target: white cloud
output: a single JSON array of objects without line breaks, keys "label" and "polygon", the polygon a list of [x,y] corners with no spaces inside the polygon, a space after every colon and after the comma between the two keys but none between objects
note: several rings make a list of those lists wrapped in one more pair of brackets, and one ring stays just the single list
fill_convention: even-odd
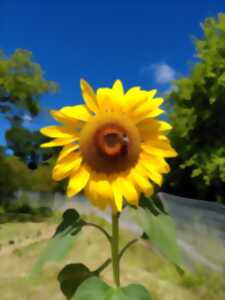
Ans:
[{"label": "white cloud", "polygon": [[24,114],[23,117],[23,121],[29,123],[34,119],[29,115],[27,114]]},{"label": "white cloud", "polygon": [[176,72],[172,67],[165,63],[155,63],[157,64],[152,64],[144,67],[143,69],[142,67],[142,73],[146,74],[151,72],[152,73],[153,71],[153,76],[156,83],[161,84],[167,84],[174,80],[176,76]]}]

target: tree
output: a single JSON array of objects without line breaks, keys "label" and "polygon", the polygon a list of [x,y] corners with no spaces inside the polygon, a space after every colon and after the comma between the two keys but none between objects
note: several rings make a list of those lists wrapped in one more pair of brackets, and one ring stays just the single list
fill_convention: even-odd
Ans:
[{"label": "tree", "polygon": [[49,81],[45,79],[40,65],[32,62],[32,53],[22,49],[18,49],[9,57],[6,56],[3,51],[0,51],[0,113],[4,114],[12,123],[18,125],[22,123],[24,114],[28,113],[32,116],[36,116],[40,110],[39,101],[42,95],[49,92],[53,92],[57,91],[57,85],[53,81]]},{"label": "tree", "polygon": [[0,204],[6,200],[11,199],[12,199],[16,191],[20,189],[27,189],[27,185],[29,184],[29,179],[30,177],[29,170],[26,166],[19,158],[11,156],[5,157],[4,156],[0,156]]},{"label": "tree", "polygon": [[6,131],[5,135],[8,148],[12,150],[14,155],[20,158],[29,168],[33,169],[37,168],[38,164],[48,159],[57,153],[58,149],[44,149],[40,148],[40,144],[41,144],[47,141],[47,138],[43,136],[40,132],[36,131],[32,132],[25,128],[20,126],[13,126],[8,130]]},{"label": "tree", "polygon": [[207,18],[202,26],[204,35],[202,39],[195,39],[196,55],[199,61],[193,65],[189,76],[180,78],[174,82],[174,89],[168,96],[171,112],[170,116],[173,127],[173,132],[171,136],[173,143],[179,154],[178,158],[173,163],[173,170],[167,179],[165,186],[166,190],[186,196],[200,198],[207,200],[225,201],[225,119],[224,115],[225,101],[225,14],[219,14],[218,19],[211,18]]},{"label": "tree", "polygon": [[0,145],[0,158],[5,156],[5,152],[6,150],[4,146],[2,145]]}]

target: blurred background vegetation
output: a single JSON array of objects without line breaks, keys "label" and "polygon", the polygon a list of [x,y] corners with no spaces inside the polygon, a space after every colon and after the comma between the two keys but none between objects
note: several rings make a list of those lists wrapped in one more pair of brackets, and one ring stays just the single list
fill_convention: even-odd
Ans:
[{"label": "blurred background vegetation", "polygon": [[192,67],[189,76],[181,78],[175,81],[171,92],[168,96],[168,104],[170,111],[170,117],[173,128],[171,135],[172,142],[179,155],[175,160],[171,160],[172,171],[167,178],[164,188],[170,192],[182,196],[225,203],[225,120],[224,116],[225,100],[225,14],[220,14],[217,19],[207,18],[202,26],[204,37],[201,39],[194,39],[197,61]]},{"label": "blurred background vegetation", "polygon": [[[173,127],[170,139],[180,156],[170,161],[172,171],[166,176],[162,191],[193,198],[225,203],[225,136],[224,132],[225,124],[224,112],[225,102],[225,14],[220,14],[217,19],[207,18],[201,26],[204,34],[202,39],[194,39],[197,60],[191,67],[189,76],[181,77],[173,83],[171,91],[166,95],[168,116]],[[5,56],[2,50],[0,54],[0,117],[10,120],[11,128],[5,132],[6,145],[0,146],[0,203],[6,203],[8,199],[12,199],[18,190],[37,192],[50,192],[63,191],[63,183],[58,184],[51,180],[51,173],[52,165],[59,149],[41,149],[39,145],[47,139],[37,131],[31,131],[25,127],[23,115],[26,114],[34,118],[42,111],[38,100],[46,93],[58,91],[58,85],[54,82],[45,79],[41,66],[32,61],[32,55],[28,50],[18,49],[9,57]]]}]

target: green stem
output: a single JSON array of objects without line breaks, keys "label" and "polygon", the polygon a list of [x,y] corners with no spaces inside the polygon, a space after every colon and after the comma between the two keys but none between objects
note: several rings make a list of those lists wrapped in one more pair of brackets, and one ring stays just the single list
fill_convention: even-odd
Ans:
[{"label": "green stem", "polygon": [[135,240],[131,240],[131,241],[127,243],[128,244],[124,246],[124,247],[120,252],[119,256],[119,260],[121,260],[122,257],[128,248],[138,241],[138,239],[133,239]]},{"label": "green stem", "polygon": [[108,259],[94,272],[98,277],[100,273],[107,267],[108,267],[108,266],[111,262],[112,261],[110,258]]},{"label": "green stem", "polygon": [[111,244],[111,238],[107,231],[105,229],[98,225],[93,223],[87,222],[86,223],[85,221],[84,226],[90,226],[96,228],[102,232],[106,237]]},{"label": "green stem", "polygon": [[111,242],[112,254],[112,263],[113,269],[114,281],[117,287],[121,286],[120,285],[120,277],[119,258],[119,214],[112,214],[112,238]]}]

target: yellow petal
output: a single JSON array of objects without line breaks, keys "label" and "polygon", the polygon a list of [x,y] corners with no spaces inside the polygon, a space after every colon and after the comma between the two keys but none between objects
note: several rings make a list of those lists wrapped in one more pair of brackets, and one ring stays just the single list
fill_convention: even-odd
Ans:
[{"label": "yellow petal", "polygon": [[68,176],[71,172],[72,170],[73,172],[76,171],[80,167],[82,160],[80,153],[71,153],[65,158],[60,161],[60,162],[56,164],[53,170],[52,178],[57,181],[61,180]]},{"label": "yellow petal", "polygon": [[115,83],[114,83],[112,88],[115,93],[119,96],[123,96],[124,94],[124,90],[123,85],[121,81],[122,80],[116,80]]},{"label": "yellow petal", "polygon": [[113,197],[112,190],[112,189],[108,181],[94,176],[92,175],[85,189],[85,192],[87,196],[93,204],[101,209],[105,209],[107,205],[110,205]]},{"label": "yellow petal", "polygon": [[61,138],[55,139],[49,142],[44,143],[40,145],[41,148],[56,147],[63,146],[71,143],[79,139],[77,138],[73,137],[75,138]]},{"label": "yellow petal", "polygon": [[157,139],[159,140],[153,140],[141,145],[142,149],[146,152],[153,155],[164,157],[175,157],[177,156],[177,152],[172,148],[167,140],[161,140]]},{"label": "yellow petal", "polygon": [[123,202],[123,198],[120,184],[118,180],[114,180],[112,183],[113,192],[114,196],[115,205],[118,212],[120,212],[122,210]]},{"label": "yellow petal", "polygon": [[74,196],[78,193],[85,187],[88,182],[90,175],[90,173],[85,166],[83,166],[77,171],[71,174],[68,186],[67,187],[67,196],[70,197]]},{"label": "yellow petal", "polygon": [[141,170],[140,166],[136,166],[131,172],[131,177],[134,182],[137,186],[139,190],[139,191],[144,193],[146,197],[148,197],[153,194],[153,187],[149,180],[147,179],[144,171],[143,170],[143,169]]},{"label": "yellow petal", "polygon": [[131,112],[131,116],[134,121],[136,124],[146,119],[155,117],[159,115],[164,112],[164,111],[159,108],[159,106],[163,103],[163,99],[162,98],[158,98],[152,99],[152,95],[154,95],[154,90],[150,92],[143,91],[137,92],[136,100],[133,100],[134,104],[136,102],[135,106],[131,106],[129,111]]},{"label": "yellow petal", "polygon": [[138,86],[136,86],[131,88],[126,92],[125,96],[127,97],[132,96],[136,96],[136,94],[140,91],[140,87]]},{"label": "yellow petal", "polygon": [[65,127],[70,128],[74,129],[72,130],[81,129],[84,123],[82,121],[78,120],[75,119],[64,115],[59,109],[59,111],[55,110],[51,110],[50,112],[53,118],[60,123],[62,123]]},{"label": "yellow petal", "polygon": [[141,91],[139,87],[134,87],[127,92],[125,96],[125,99],[127,110],[133,112],[134,114],[138,113],[139,114],[147,109],[147,112],[155,108],[153,107],[159,104],[159,106],[162,102],[160,100],[160,102],[156,100],[156,101],[152,99],[156,93],[158,91],[156,90],[146,91],[142,90]]},{"label": "yellow petal", "polygon": [[[148,98],[151,99],[156,95],[157,91],[157,89],[153,89],[149,91],[148,94]],[[156,97],[155,99],[157,99]]]},{"label": "yellow petal", "polygon": [[161,98],[155,98],[157,99],[148,100],[143,103],[136,109],[135,113],[142,114],[147,114],[151,112],[157,108],[163,103],[163,99]]},{"label": "yellow petal", "polygon": [[159,114],[163,112],[159,107],[163,102],[163,100],[162,98],[158,98],[156,99],[148,100],[144,102],[136,108],[134,112],[134,116],[138,118],[139,119],[143,116],[146,120],[146,118],[155,117],[159,115]]},{"label": "yellow petal", "polygon": [[142,164],[145,170],[146,175],[154,182],[160,186],[162,185],[162,181],[163,179],[162,175],[152,168],[152,165],[147,161],[142,161]]},{"label": "yellow petal", "polygon": [[172,126],[168,123],[164,121],[158,121],[159,125],[160,125],[159,130],[161,131],[165,131],[173,129],[172,128]]},{"label": "yellow petal", "polygon": [[64,123],[66,120],[67,122],[67,120],[66,116],[61,113],[60,111],[54,110],[50,110],[50,112],[53,118],[57,121],[61,123]]},{"label": "yellow petal", "polygon": [[135,112],[135,111],[141,104],[146,102],[148,98],[148,92],[146,91],[141,90],[137,87],[132,90],[132,89],[126,93],[125,98],[124,96],[126,108],[128,112]]},{"label": "yellow petal", "polygon": [[113,193],[112,188],[106,176],[101,176],[97,182],[97,185],[101,199],[105,199],[109,202],[110,201],[112,201],[113,197]]},{"label": "yellow petal", "polygon": [[150,164],[152,169],[155,170],[160,173],[165,174],[169,172],[170,170],[170,168],[168,164],[163,157],[158,156],[154,155],[151,154],[144,151],[140,155],[140,161],[147,161],[148,164]]},{"label": "yellow petal", "polygon": [[98,111],[98,109],[96,97],[94,92],[91,86],[83,79],[80,80],[80,85],[83,97],[87,106],[91,111],[96,112]]},{"label": "yellow petal", "polygon": [[99,107],[101,111],[117,111],[122,108],[118,100],[118,97],[115,97],[115,95],[111,89],[107,88],[99,88],[97,91],[96,98],[97,96],[97,102]]},{"label": "yellow petal", "polygon": [[140,122],[136,125],[139,132],[143,141],[148,140],[156,139],[159,134],[160,134],[159,130],[160,126],[157,120],[151,119],[147,119]]},{"label": "yellow petal", "polygon": [[78,136],[75,131],[74,129],[74,131],[70,129],[60,126],[50,126],[43,128],[39,131],[44,135],[45,135],[49,137],[56,138],[72,138]]},{"label": "yellow petal", "polygon": [[145,116],[145,118],[153,118],[165,113],[165,111],[161,109],[154,109],[156,110],[152,110],[150,113]]},{"label": "yellow petal", "polygon": [[121,186],[122,192],[128,203],[130,203],[132,205],[138,205],[139,195],[133,184],[127,179],[129,178],[121,178],[119,181]]},{"label": "yellow petal", "polygon": [[72,152],[78,149],[79,147],[79,145],[77,144],[69,144],[64,147],[63,148],[60,153],[57,161],[59,162],[60,161],[70,154]]},{"label": "yellow petal", "polygon": [[86,122],[90,119],[91,115],[87,108],[83,105],[78,105],[74,106],[70,106],[62,108],[61,111],[64,115],[70,118],[74,118],[73,119],[82,121]]},{"label": "yellow petal", "polygon": [[169,165],[167,164],[165,160],[160,157],[158,157],[151,155],[143,153],[141,153],[140,158],[140,164],[143,168],[144,166],[145,171],[147,170],[148,172],[146,173],[149,178],[153,181],[159,185],[163,184],[162,183],[162,180],[163,178],[161,174],[168,173],[169,169]]}]

